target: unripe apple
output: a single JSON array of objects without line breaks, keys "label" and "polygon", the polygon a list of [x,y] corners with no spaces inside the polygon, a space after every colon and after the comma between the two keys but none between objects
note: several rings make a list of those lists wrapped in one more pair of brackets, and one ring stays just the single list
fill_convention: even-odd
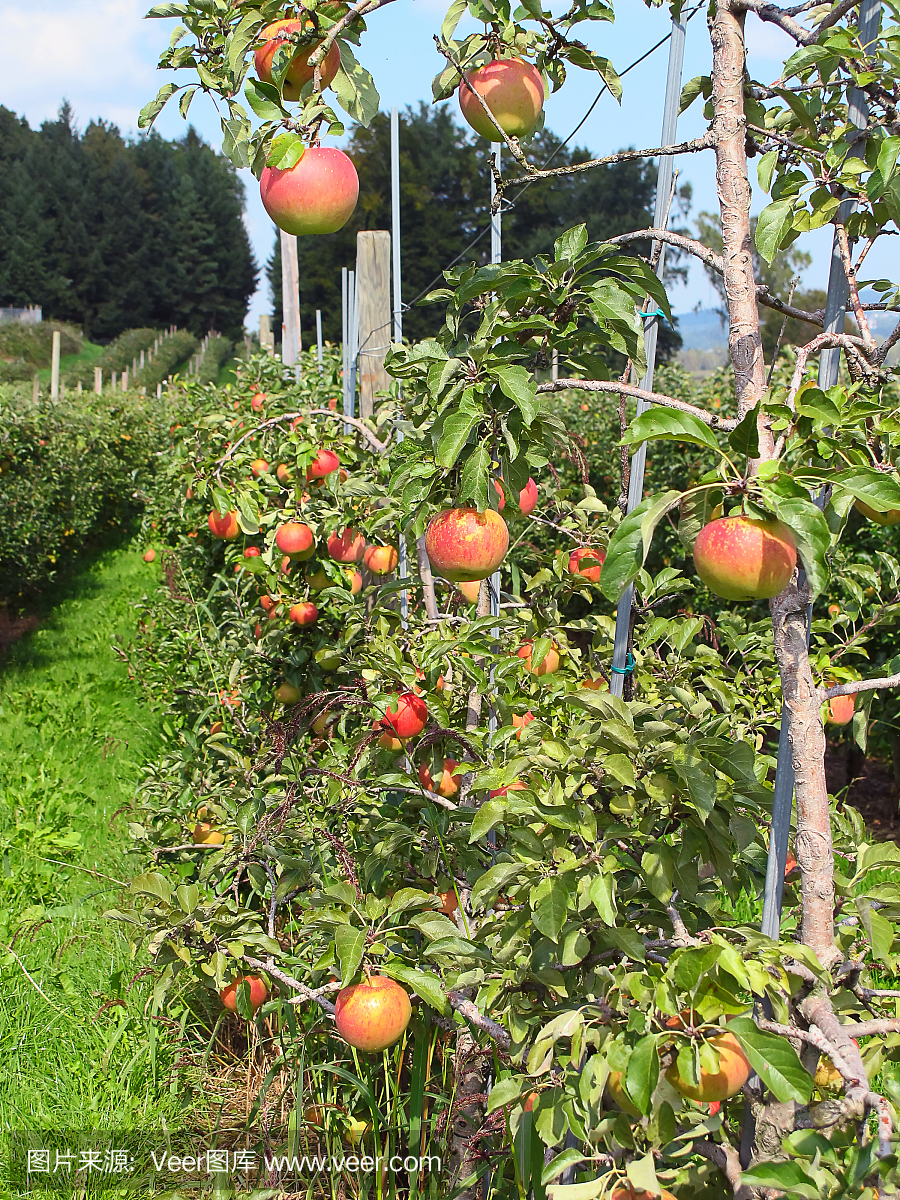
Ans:
[{"label": "unripe apple", "polygon": [[217,510],[209,513],[208,522],[209,528],[214,537],[224,540],[235,540],[240,533],[236,511],[231,511],[223,515],[219,514]]},{"label": "unripe apple", "polygon": [[365,551],[363,560],[365,564],[372,573],[378,575],[388,575],[396,568],[398,561],[398,552],[394,546],[386,545],[382,546],[369,546]]},{"label": "unripe apple", "polygon": [[[573,551],[570,555],[567,571],[572,574],[577,574],[592,583],[598,583],[601,577],[602,565],[605,560],[606,555],[604,551],[596,548],[580,548]],[[586,563],[583,567],[582,562]]]},{"label": "unripe apple", "polygon": [[327,448],[320,448],[316,457],[306,470],[306,480],[321,479],[339,468],[339,460],[337,454]]},{"label": "unripe apple", "polygon": [[619,1109],[636,1119],[641,1117],[641,1112],[634,1104],[625,1090],[623,1079],[623,1073],[619,1071],[610,1071],[606,1084],[606,1090],[610,1098]]},{"label": "unripe apple", "polygon": [[545,675],[555,673],[558,669],[560,660],[557,648],[552,645],[543,659],[537,667],[532,667],[532,659],[533,643],[529,641],[523,644],[517,652],[517,657],[523,660],[526,671],[540,678]]},{"label": "unripe apple", "polygon": [[298,522],[287,522],[278,527],[275,537],[275,543],[279,550],[295,561],[304,561],[311,557],[315,549],[315,539],[311,529],[306,524]]},{"label": "unripe apple", "polygon": [[274,693],[274,698],[279,702],[287,706],[291,706],[299,702],[303,695],[302,690],[285,681],[280,684]]},{"label": "unripe apple", "polygon": [[[520,511],[523,516],[528,516],[533,512],[538,500],[537,486],[532,478],[529,478],[527,484],[520,490],[518,502]],[[503,513],[505,506],[505,494],[501,482],[494,480],[494,486],[499,498],[499,511]]]},{"label": "unripe apple", "polygon": [[273,222],[287,233],[296,235],[333,233],[342,228],[354,211],[358,199],[359,183],[357,172],[348,156],[335,147],[308,147],[296,165],[284,170],[268,166],[263,169],[260,185],[262,203]]},{"label": "unripe apple", "polygon": [[243,981],[249,985],[250,993],[250,1003],[254,1011],[258,1010],[265,1001],[267,994],[267,986],[264,980],[256,976],[241,976],[219,992],[224,1007],[232,1012],[236,1012],[236,995],[238,987]]},{"label": "unripe apple", "polygon": [[717,519],[704,526],[696,539],[693,552],[695,568],[702,581],[714,594],[729,600],[769,599],[780,593],[787,585],[793,575],[797,559],[796,543],[790,529],[777,520],[760,520],[738,516]]},{"label": "unripe apple", "polygon": [[288,616],[290,621],[300,627],[305,627],[314,624],[317,620],[319,615],[317,606],[313,603],[309,601],[304,601],[291,606]]},{"label": "unripe apple", "polygon": [[265,459],[259,458],[251,462],[251,472],[254,477],[259,477],[261,474],[269,472],[269,464]]},{"label": "unripe apple", "polygon": [[900,510],[896,509],[891,509],[884,512],[880,512],[872,508],[857,498],[855,502],[855,507],[865,516],[870,520],[881,525],[892,525],[900,523]]},{"label": "unripe apple", "polygon": [[304,578],[311,589],[315,591],[320,591],[332,585],[332,581],[322,566],[318,566],[316,570],[311,573],[307,570]]},{"label": "unripe apple", "polygon": [[408,994],[400,985],[390,978],[374,975],[358,984],[343,988],[338,994],[335,1004],[335,1024],[338,1032],[352,1047],[369,1052],[378,1052],[394,1044],[407,1028],[411,1017],[411,1007]]},{"label": "unripe apple", "polygon": [[344,564],[359,563],[363,558],[366,546],[365,539],[363,535],[348,527],[340,534],[336,531],[330,535],[327,541],[328,553],[333,560]]},{"label": "unripe apple", "polygon": [[388,750],[395,753],[400,750],[405,746],[406,739],[402,740],[396,737],[390,728],[385,728],[380,720],[373,721],[373,728],[383,730],[377,741],[378,746],[383,749]]},{"label": "unripe apple", "polygon": [[[287,35],[308,33],[303,20],[278,20],[265,27],[258,36],[264,42],[255,52],[254,61],[257,74],[261,82],[272,83],[272,62],[279,47],[289,40]],[[321,45],[321,40],[296,47],[296,53],[284,77],[283,94],[287,100],[299,100],[302,87],[314,78],[314,68],[308,61],[313,52]],[[338,43],[334,42],[322,61],[320,69],[320,76],[323,89],[332,83],[340,66],[340,53]]]},{"label": "unripe apple", "polygon": [[701,1103],[725,1100],[739,1092],[749,1078],[751,1071],[750,1064],[734,1034],[725,1031],[709,1037],[709,1043],[719,1051],[719,1068],[716,1073],[701,1068],[699,1084],[695,1085],[683,1078],[679,1071],[677,1061],[666,1071],[666,1079],[681,1095]]},{"label": "unripe apple", "polygon": [[473,507],[440,511],[429,523],[425,536],[426,551],[433,570],[439,575],[455,583],[468,582],[487,578],[498,568],[505,558],[509,544],[509,535],[504,519],[490,508],[479,514]]},{"label": "unripe apple", "polygon": [[405,739],[418,735],[425,727],[428,717],[428,710],[426,702],[411,691],[404,691],[392,698],[381,723],[385,727],[389,726],[397,737]]},{"label": "unripe apple", "polygon": [[143,561],[150,563],[154,561],[156,557],[156,553],[154,548],[150,547],[146,549],[143,555]]},{"label": "unripe apple", "polygon": [[346,572],[351,588],[351,593],[353,596],[357,595],[361,592],[363,584],[362,575],[356,570]]},{"label": "unripe apple", "polygon": [[[531,133],[539,122],[545,97],[543,79],[536,67],[519,59],[496,60],[467,74],[472,89],[484,98],[494,118],[508,136],[521,138]],[[460,108],[465,119],[475,131],[492,142],[499,140],[498,133],[477,97],[463,80],[459,87]]]}]

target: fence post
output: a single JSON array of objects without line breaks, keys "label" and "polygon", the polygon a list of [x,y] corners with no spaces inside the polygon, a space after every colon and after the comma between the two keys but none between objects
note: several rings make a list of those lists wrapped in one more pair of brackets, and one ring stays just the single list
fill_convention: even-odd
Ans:
[{"label": "fence post", "polygon": [[99,395],[102,393],[102,368],[94,368],[94,392]]},{"label": "fence post", "polygon": [[358,232],[357,237],[357,266],[356,271],[358,302],[360,404],[360,416],[364,419],[374,416],[374,396],[376,391],[386,390],[391,383],[383,367],[387,346],[390,340],[391,308],[390,297],[390,232],[377,230]]},{"label": "fence post", "polygon": [[297,363],[301,347],[301,338],[299,304],[299,275],[297,241],[296,236],[280,231],[282,279],[282,307],[283,313],[282,336],[282,362],[286,365],[293,365]]},{"label": "fence post", "polygon": [[[669,54],[661,146],[674,142],[680,96],[685,34],[685,25],[673,19]],[[611,695],[623,697],[625,676],[633,669],[628,663],[633,595],[633,585],[629,585],[618,601],[610,687]],[[655,204],[654,228],[664,228],[667,221],[674,166],[673,156],[660,156],[659,162]],[[636,450],[631,460],[627,508],[629,513],[641,502],[646,458],[646,442]],[[647,370],[640,384],[643,389],[652,391],[655,362],[658,316],[655,312],[644,317],[644,330]],[[662,278],[666,248],[662,243],[656,273]],[[640,399],[636,407],[638,416],[647,407]]]},{"label": "fence post", "polygon": [[39,399],[39,377],[37,373],[33,377],[33,382],[32,397],[33,403],[37,403]]},{"label": "fence post", "polygon": [[52,336],[51,367],[51,398],[55,400],[59,398],[60,352],[61,337],[60,331],[54,330]]},{"label": "fence post", "polygon": [[128,367],[122,371],[121,388],[123,393],[127,390],[128,386],[129,376]]},{"label": "fence post", "polygon": [[272,328],[272,320],[270,314],[260,314],[260,348],[274,356],[274,334]]}]

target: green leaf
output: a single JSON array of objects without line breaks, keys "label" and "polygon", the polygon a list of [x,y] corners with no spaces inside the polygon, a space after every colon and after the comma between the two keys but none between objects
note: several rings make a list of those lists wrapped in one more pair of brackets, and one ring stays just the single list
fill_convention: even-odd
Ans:
[{"label": "green leaf", "polygon": [[331,85],[342,108],[355,120],[367,128],[379,109],[380,99],[371,74],[360,65],[346,42],[340,40],[339,45],[341,66]]},{"label": "green leaf", "polygon": [[729,445],[737,454],[755,459],[759,454],[758,422],[759,410],[759,401],[754,407],[746,413],[737,426],[731,433],[728,438]]},{"label": "green leaf", "polygon": [[796,1159],[787,1161],[758,1163],[741,1173],[741,1181],[755,1188],[769,1188],[803,1200],[819,1200],[823,1193],[818,1183],[805,1172],[801,1164]]},{"label": "green leaf", "polygon": [[487,800],[479,809],[472,823],[469,840],[470,844],[484,836],[493,828],[504,820],[508,804],[506,797],[502,796]]},{"label": "green leaf", "polygon": [[700,948],[691,948],[676,952],[678,956],[676,961],[673,979],[677,990],[684,992],[693,992],[700,979],[714,967],[719,956],[720,948],[716,946],[708,946]]},{"label": "green leaf", "polygon": [[900,509],[900,484],[895,477],[871,468],[859,467],[841,472],[831,480],[834,487],[844,489],[876,511],[883,512],[893,509]]},{"label": "green leaf", "polygon": [[458,496],[459,501],[472,500],[480,512],[488,506],[488,492],[490,480],[490,455],[487,447],[483,442],[465,460],[461,474]]},{"label": "green leaf", "polygon": [[648,497],[621,521],[610,542],[601,574],[600,584],[603,594],[613,602],[637,576],[644,564],[656,526],[669,510],[681,499],[682,493],[672,490],[659,495]]},{"label": "green leaf", "polygon": [[780,497],[766,489],[768,498],[774,501],[777,518],[790,528],[796,542],[809,581],[812,598],[826,590],[830,573],[826,555],[831,543],[831,534],[824,514],[813,502],[800,497]]},{"label": "green leaf", "polygon": [[688,552],[692,553],[695,541],[701,529],[713,519],[713,513],[721,502],[724,492],[719,488],[703,487],[686,493],[682,498],[679,508],[679,520],[677,530],[679,540]]},{"label": "green leaf", "polygon": [[701,95],[708,97],[711,93],[711,80],[709,76],[697,76],[688,81],[684,86],[681,92],[680,98],[679,115],[683,112]]},{"label": "green leaf", "polygon": [[190,10],[187,5],[180,3],[161,3],[152,7],[145,15],[145,19],[154,18],[184,17],[189,14]]},{"label": "green leaf", "polygon": [[236,71],[240,60],[242,60],[245,52],[255,39],[257,30],[262,26],[262,18],[259,12],[251,10],[245,14],[235,29],[231,32],[226,40],[226,57],[229,68],[232,72]]},{"label": "green leaf", "polygon": [[366,937],[366,931],[358,927],[347,925],[339,925],[335,932],[335,941],[336,951],[340,965],[342,983],[346,986],[358,970],[364,952]]},{"label": "green leaf", "polygon": [[892,136],[882,140],[879,150],[877,162],[877,167],[885,184],[889,182],[894,173],[900,149],[900,137]]},{"label": "green leaf", "polygon": [[453,36],[460,21],[467,10],[468,4],[468,0],[453,0],[446,14],[441,27],[441,36],[444,42],[448,42]]},{"label": "green leaf", "polygon": [[764,192],[768,194],[770,191],[773,173],[778,161],[779,151],[776,149],[762,155],[757,166],[758,181]]},{"label": "green leaf", "polygon": [[607,1177],[602,1175],[595,1179],[584,1183],[567,1185],[559,1184],[550,1184],[547,1188],[547,1194],[548,1200],[595,1200],[607,1191]]},{"label": "green leaf", "polygon": [[634,1048],[628,1062],[626,1077],[626,1090],[637,1108],[643,1113],[647,1114],[650,1104],[650,1098],[656,1086],[659,1073],[659,1063],[656,1045],[656,1036],[651,1034],[642,1038]]},{"label": "green leaf", "polygon": [[245,96],[254,113],[263,120],[281,120],[287,113],[280,101],[277,90],[271,85],[259,82],[253,79],[248,79],[245,84],[244,91]]},{"label": "green leaf", "polygon": [[525,368],[517,366],[494,367],[490,373],[497,381],[502,392],[518,406],[526,425],[530,425],[537,411],[536,392],[536,382]]},{"label": "green leaf", "polygon": [[132,881],[130,889],[134,894],[145,894],[153,896],[167,904],[171,903],[171,889],[167,879],[161,873],[151,871],[139,875]]},{"label": "green leaf", "polygon": [[588,238],[587,228],[585,224],[581,224],[565,231],[554,243],[554,260],[558,262],[562,260],[573,261],[583,252],[587,244]]},{"label": "green leaf", "polygon": [[792,225],[793,209],[793,201],[789,199],[776,201],[764,208],[758,219],[755,236],[757,248],[762,258],[770,265],[781,244],[782,240]]},{"label": "green leaf", "polygon": [[522,1091],[522,1081],[517,1077],[511,1077],[500,1081],[494,1084],[490,1091],[485,1112],[490,1113],[506,1105],[511,1103],[519,1097]]},{"label": "green leaf", "polygon": [[615,891],[615,876],[611,873],[602,872],[594,877],[589,885],[588,894],[603,922],[609,927],[614,927],[616,918]]},{"label": "green leaf", "polygon": [[438,977],[431,973],[424,972],[394,961],[383,963],[381,969],[383,973],[407,985],[432,1008],[440,1014],[446,1015],[450,1012],[449,1003],[443,985]]},{"label": "green leaf", "polygon": [[174,83],[166,83],[160,89],[155,99],[149,102],[140,111],[138,122],[139,129],[145,129],[151,127],[169,99],[179,90],[179,86]]},{"label": "green leaf", "polygon": [[718,444],[712,431],[703,421],[689,413],[653,406],[632,421],[622,440],[622,444],[632,447],[649,440],[669,440],[697,444],[714,450],[718,450]]},{"label": "green leaf", "polygon": [[715,805],[716,793],[716,782],[714,772],[696,749],[688,745],[678,745],[673,753],[672,760],[677,772],[687,785],[690,796],[704,821]]},{"label": "green leaf", "polygon": [[745,1017],[734,1017],[728,1023],[728,1030],[738,1038],[751,1065],[766,1086],[780,1102],[794,1101],[804,1104],[809,1101],[813,1087],[813,1079],[805,1069],[788,1041],[777,1035],[761,1031],[752,1019]]},{"label": "green leaf", "polygon": [[633,1190],[652,1196],[661,1194],[661,1189],[656,1176],[652,1151],[648,1151],[644,1157],[627,1162],[626,1170],[629,1182]]},{"label": "green leaf", "polygon": [[461,409],[449,414],[444,422],[435,457],[438,464],[446,469],[453,467],[474,426],[480,421],[482,413],[470,409]]},{"label": "green leaf", "polygon": [[302,159],[306,148],[302,138],[296,134],[288,132],[279,135],[272,141],[267,158],[267,165],[281,170],[288,170]]},{"label": "green leaf", "polygon": [[533,923],[535,927],[552,941],[556,942],[559,934],[566,920],[568,914],[569,892],[562,880],[557,877],[552,880],[548,894],[541,900],[534,911],[533,918]]}]

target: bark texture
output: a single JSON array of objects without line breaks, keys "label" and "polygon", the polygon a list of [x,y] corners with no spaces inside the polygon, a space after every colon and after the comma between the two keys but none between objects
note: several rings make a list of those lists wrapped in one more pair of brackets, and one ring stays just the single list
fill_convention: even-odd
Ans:
[{"label": "bark texture", "polygon": [[808,586],[799,587],[796,577],[785,591],[771,601],[775,651],[781,677],[784,708],[788,715],[788,729],[795,780],[797,826],[795,853],[801,872],[802,942],[811,948],[824,966],[831,966],[841,959],[833,938],[834,900],[834,865],[827,786],[824,765],[825,739],[816,687],[811,672],[807,646]]},{"label": "bark texture", "polygon": [[[712,75],[713,129],[716,158],[716,174],[723,239],[723,278],[729,315],[729,349],[734,371],[738,409],[740,417],[754,407],[766,390],[765,367],[760,334],[756,284],[753,273],[750,209],[751,192],[748,180],[745,146],[746,126],[743,91],[745,66],[743,14],[734,10],[729,0],[718,0],[710,28],[713,57]],[[771,454],[772,440],[767,427],[760,430],[760,449],[763,459]]]}]

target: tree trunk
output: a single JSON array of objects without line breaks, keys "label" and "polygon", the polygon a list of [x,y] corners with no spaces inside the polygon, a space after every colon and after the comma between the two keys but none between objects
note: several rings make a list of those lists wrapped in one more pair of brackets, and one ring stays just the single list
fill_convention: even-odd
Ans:
[{"label": "tree trunk", "polygon": [[[762,349],[753,265],[750,214],[751,191],[748,180],[745,144],[746,128],[743,93],[745,66],[743,27],[744,15],[733,11],[729,0],[719,0],[710,25],[710,36],[713,49],[712,88],[717,185],[723,237],[724,282],[729,318],[729,350],[734,372],[739,416],[743,415],[754,407],[766,391],[765,367]],[[760,451],[763,458],[771,456],[774,440],[767,426],[760,428]]]},{"label": "tree trunk", "polygon": [[802,942],[813,950],[823,965],[831,966],[841,958],[833,939],[834,893],[834,867],[827,785],[824,766],[825,739],[818,699],[809,661],[807,641],[808,586],[799,588],[796,579],[770,603],[773,621],[775,652],[781,675],[784,708],[788,715],[788,729],[795,780],[797,823],[795,853],[801,872]]}]

